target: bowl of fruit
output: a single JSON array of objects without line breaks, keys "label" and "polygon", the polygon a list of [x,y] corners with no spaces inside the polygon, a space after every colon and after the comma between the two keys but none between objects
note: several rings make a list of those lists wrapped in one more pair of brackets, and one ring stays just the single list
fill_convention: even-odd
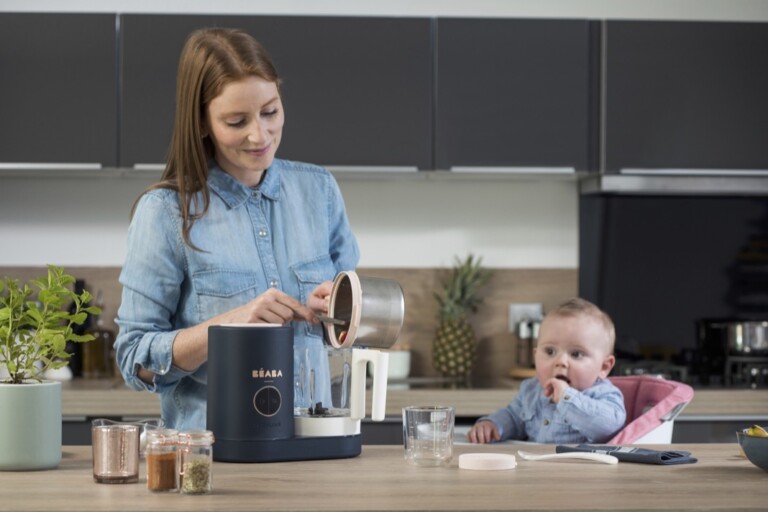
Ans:
[{"label": "bowl of fruit", "polygon": [[764,428],[756,425],[736,432],[737,438],[740,446],[745,456],[756,466],[768,472],[768,431]]}]

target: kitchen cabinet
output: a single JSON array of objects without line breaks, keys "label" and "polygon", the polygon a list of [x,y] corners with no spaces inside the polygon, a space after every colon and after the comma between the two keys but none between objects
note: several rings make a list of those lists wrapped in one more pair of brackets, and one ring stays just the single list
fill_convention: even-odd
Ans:
[{"label": "kitchen cabinet", "polygon": [[278,157],[317,163],[331,167],[431,168],[432,164],[431,99],[432,89],[431,20],[416,18],[396,18],[170,15],[129,15],[122,15],[123,65],[120,142],[122,167],[164,163],[170,140],[173,123],[176,69],[180,52],[186,37],[193,29],[209,26],[241,28],[256,37],[270,53],[283,81],[281,88],[287,118]]},{"label": "kitchen cabinet", "polygon": [[605,32],[605,172],[610,173],[714,173],[746,174],[759,170],[768,171],[768,44],[768,23],[637,21],[607,21]]},{"label": "kitchen cabinet", "polygon": [[65,169],[69,167],[94,168],[115,166],[117,161],[117,91],[115,14],[0,13],[0,164],[0,168],[18,167],[17,162],[33,168]]},{"label": "kitchen cabinet", "polygon": [[594,170],[597,164],[597,141],[598,47],[599,25],[589,20],[525,19],[440,19],[437,24],[436,164],[438,169],[503,167],[510,168]]}]

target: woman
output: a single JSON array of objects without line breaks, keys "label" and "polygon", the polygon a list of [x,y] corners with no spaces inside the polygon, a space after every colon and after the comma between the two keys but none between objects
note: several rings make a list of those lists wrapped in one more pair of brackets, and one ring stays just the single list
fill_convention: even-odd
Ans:
[{"label": "woman", "polygon": [[328,171],[318,166],[274,159],[281,140],[284,117],[277,72],[264,48],[245,32],[229,29],[203,29],[191,33],[184,46],[178,67],[176,116],[169,159],[161,181],[147,189],[137,201],[128,234],[128,252],[120,277],[123,293],[117,321],[120,329],[116,342],[117,361],[129,387],[160,393],[162,416],[168,426],[182,430],[206,427],[207,330],[210,325],[250,322],[293,323],[295,354],[322,343],[322,330],[314,314],[326,313],[332,278],[342,270],[354,270],[359,260],[359,249],[351,231],[338,185]]}]

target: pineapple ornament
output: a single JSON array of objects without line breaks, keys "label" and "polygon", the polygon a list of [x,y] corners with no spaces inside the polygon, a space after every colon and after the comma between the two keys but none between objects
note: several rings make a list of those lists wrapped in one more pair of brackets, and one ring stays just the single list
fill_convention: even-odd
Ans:
[{"label": "pineapple ornament", "polygon": [[463,262],[456,256],[456,264],[452,269],[450,275],[442,282],[443,288],[442,294],[434,293],[438,304],[438,315],[439,323],[433,342],[433,366],[444,377],[459,378],[468,385],[476,354],[476,338],[474,330],[468,320],[469,314],[476,312],[483,299],[478,296],[478,290],[490,279],[492,272],[481,267],[481,259],[469,254]]}]

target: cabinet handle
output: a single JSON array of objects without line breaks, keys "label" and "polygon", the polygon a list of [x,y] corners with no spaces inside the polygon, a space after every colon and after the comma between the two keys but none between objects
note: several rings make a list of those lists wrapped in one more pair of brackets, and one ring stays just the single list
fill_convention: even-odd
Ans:
[{"label": "cabinet handle", "polygon": [[574,167],[519,167],[515,166],[507,167],[479,166],[458,166],[449,168],[451,172],[460,173],[482,173],[505,174],[541,174],[564,175],[576,173]]},{"label": "cabinet handle", "polygon": [[[332,172],[410,172],[415,172],[419,170],[416,166],[411,167],[409,166],[337,166],[325,166]],[[132,166],[133,169],[139,171],[162,171],[166,168],[165,164],[145,163],[137,163]]]},{"label": "cabinet handle", "polygon": [[166,164],[158,163],[137,163],[132,166],[132,169],[138,171],[164,171],[166,167]]},{"label": "cabinet handle", "polygon": [[85,416],[62,416],[62,422],[68,423],[69,422],[78,422],[78,423],[87,421],[88,418]]},{"label": "cabinet handle", "polygon": [[331,165],[327,165],[326,168],[332,172],[338,172],[342,173],[349,172],[362,172],[367,173],[384,172],[388,172],[392,173],[396,172],[403,173],[418,172],[418,167],[414,166],[367,166],[363,165],[357,166]]},{"label": "cabinet handle", "polygon": [[622,168],[619,172],[623,175],[652,176],[748,176],[768,176],[768,169],[694,169],[672,168],[647,169],[629,168]]},{"label": "cabinet handle", "polygon": [[16,163],[10,162],[0,162],[0,170],[50,170],[54,171],[91,170],[99,170],[103,168],[102,163],[54,163],[20,162]]}]

